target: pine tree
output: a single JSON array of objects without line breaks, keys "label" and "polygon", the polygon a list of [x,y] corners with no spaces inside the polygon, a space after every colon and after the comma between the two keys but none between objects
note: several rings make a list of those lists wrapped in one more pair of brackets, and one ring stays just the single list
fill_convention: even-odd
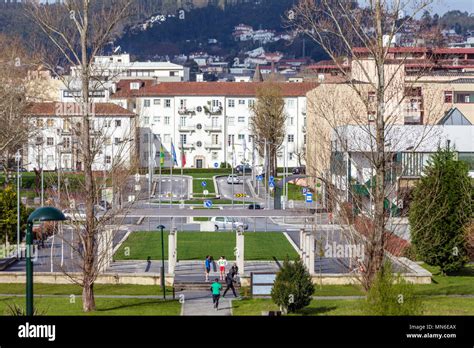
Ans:
[{"label": "pine tree", "polygon": [[449,149],[439,149],[437,153],[432,156],[425,170],[425,174],[414,190],[414,198],[410,208],[409,219],[411,231],[412,241],[417,257],[430,265],[439,266],[443,273],[457,271],[467,262],[466,237],[466,228],[472,218],[473,208],[473,186],[468,173],[468,165],[464,162],[456,160],[455,153]]},{"label": "pine tree", "polygon": [[309,305],[314,291],[314,287],[311,276],[300,258],[296,258],[294,262],[290,262],[288,258],[286,258],[281,269],[277,274],[271,294],[273,302],[279,306],[285,312],[295,312]]}]

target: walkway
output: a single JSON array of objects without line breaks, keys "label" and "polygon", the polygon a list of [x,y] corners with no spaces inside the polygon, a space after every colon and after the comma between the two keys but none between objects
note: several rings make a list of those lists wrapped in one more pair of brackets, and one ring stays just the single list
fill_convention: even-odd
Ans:
[{"label": "walkway", "polygon": [[182,307],[181,315],[186,316],[232,316],[232,300],[234,299],[232,294],[227,294],[226,298],[220,298],[219,307],[217,312],[213,307],[211,292],[199,291],[187,291],[178,293],[177,296],[183,304]]}]

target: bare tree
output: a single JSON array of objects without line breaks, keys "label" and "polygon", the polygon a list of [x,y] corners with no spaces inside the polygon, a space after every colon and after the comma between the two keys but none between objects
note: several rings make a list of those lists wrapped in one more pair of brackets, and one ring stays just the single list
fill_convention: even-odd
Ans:
[{"label": "bare tree", "polygon": [[[300,0],[288,13],[288,25],[297,32],[308,36],[320,45],[333,62],[338,75],[333,83],[323,84],[310,93],[308,110],[315,115],[308,128],[309,135],[307,156],[312,158],[308,171],[325,183],[326,193],[331,196],[333,208],[341,218],[341,224],[353,222],[353,210],[362,211],[366,218],[358,220],[359,226],[350,226],[350,239],[365,244],[365,257],[358,268],[364,288],[369,290],[376,273],[382,268],[387,242],[386,224],[391,212],[395,186],[388,178],[397,173],[393,155],[403,150],[408,138],[416,137],[411,147],[413,151],[429,136],[433,135],[428,126],[412,137],[400,131],[399,126],[409,122],[410,107],[416,111],[424,107],[424,113],[414,112],[418,118],[412,121],[419,124],[430,124],[441,116],[436,90],[432,92],[433,104],[428,92],[422,98],[419,78],[423,76],[423,70],[417,75],[406,78],[405,67],[407,56],[395,59],[390,53],[391,44],[404,25],[431,5],[432,0],[394,1],[370,0],[363,9],[355,1],[335,0]],[[359,177],[369,176],[368,182],[359,185],[369,198],[369,203],[347,195],[352,184],[348,171],[355,164],[352,158],[343,157],[352,152],[359,153],[371,173],[362,173],[363,166],[356,166]],[[345,209],[344,204],[350,203],[350,209]],[[349,178],[341,183],[343,177]]]},{"label": "bare tree", "polygon": [[[71,66],[77,66],[80,72],[80,93],[78,97],[81,108],[81,120],[79,128],[75,130],[78,137],[78,152],[84,173],[84,189],[86,217],[82,237],[83,244],[82,285],[83,310],[87,312],[95,310],[94,283],[98,274],[97,249],[97,239],[100,231],[94,212],[94,206],[97,195],[97,185],[94,179],[93,168],[95,151],[92,143],[91,122],[94,117],[93,111],[94,107],[91,96],[92,67],[94,59],[115,36],[124,18],[129,15],[132,7],[133,0],[121,0],[113,1],[107,0],[96,2],[89,0],[67,0],[53,5],[44,5],[32,0],[26,10],[28,15],[35,23],[56,49],[60,57]],[[43,57],[45,62],[50,61],[48,55],[54,56],[54,52],[49,52]]]},{"label": "bare tree", "polygon": [[257,148],[259,153],[262,157],[266,154],[266,160],[268,165],[269,175],[276,176],[277,166],[277,153],[283,143],[286,131],[285,125],[287,116],[284,110],[285,103],[281,93],[281,89],[277,83],[269,82],[265,82],[257,90],[256,94],[257,98],[256,102],[251,108],[253,115],[251,119],[250,126],[251,132],[256,137],[258,146]]}]

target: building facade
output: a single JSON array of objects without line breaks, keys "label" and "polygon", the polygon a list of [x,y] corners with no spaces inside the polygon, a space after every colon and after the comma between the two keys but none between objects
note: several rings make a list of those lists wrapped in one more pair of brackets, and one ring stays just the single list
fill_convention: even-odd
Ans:
[{"label": "building facade", "polygon": [[[53,102],[49,103],[35,103],[28,109],[31,136],[24,149],[23,164],[28,171],[41,168],[47,171],[57,170],[77,172],[84,170],[81,148],[82,144],[80,135],[82,118],[82,109],[80,105],[75,103],[64,103]],[[114,166],[130,167],[134,149],[135,127],[135,114],[113,103],[97,103],[91,105],[89,110],[91,117],[90,123],[91,141],[91,148],[95,155],[93,165],[93,171],[109,170]]]},{"label": "building facade", "polygon": [[[160,162],[160,145],[167,154],[167,166],[169,162],[173,143],[177,157],[177,166],[182,166],[183,151],[185,158],[185,168],[216,168],[225,163],[235,165],[244,162],[251,164],[261,164],[262,160],[258,153],[250,127],[252,113],[251,108],[256,102],[256,92],[263,83],[217,82],[164,83],[152,84],[143,82],[137,90],[135,82],[121,81],[111,100],[121,106],[139,114],[140,139],[139,140],[141,167],[146,167],[150,161],[157,167]],[[316,85],[310,83],[279,83],[285,103],[285,112],[287,116],[285,139],[278,154],[278,165],[292,167],[304,164],[304,151],[306,143],[305,123],[306,117],[306,93]]]}]

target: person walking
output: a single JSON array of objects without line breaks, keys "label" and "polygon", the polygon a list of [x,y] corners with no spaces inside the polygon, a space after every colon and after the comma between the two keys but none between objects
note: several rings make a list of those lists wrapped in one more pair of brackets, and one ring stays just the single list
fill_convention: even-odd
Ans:
[{"label": "person walking", "polygon": [[220,280],[224,280],[225,278],[225,274],[227,263],[227,259],[226,261],[225,256],[221,256],[217,263],[219,267],[220,276]]},{"label": "person walking", "polygon": [[232,271],[234,277],[235,276],[238,274],[238,267],[236,263],[234,263],[231,268],[230,271],[231,273]]},{"label": "person walking", "polygon": [[220,292],[222,288],[222,286],[219,282],[219,278],[215,278],[214,282],[212,283],[211,288],[213,303],[215,310],[218,311],[219,301],[220,296]]},{"label": "person walking", "polygon": [[226,279],[226,288],[223,294],[223,298],[224,298],[228,290],[231,289],[233,293],[234,297],[238,297],[235,290],[234,285],[235,282],[236,284],[235,275],[231,269],[227,275],[225,281]]},{"label": "person walking", "polygon": [[205,281],[208,282],[209,282],[209,275],[211,268],[211,258],[208,254],[205,259]]}]

